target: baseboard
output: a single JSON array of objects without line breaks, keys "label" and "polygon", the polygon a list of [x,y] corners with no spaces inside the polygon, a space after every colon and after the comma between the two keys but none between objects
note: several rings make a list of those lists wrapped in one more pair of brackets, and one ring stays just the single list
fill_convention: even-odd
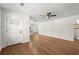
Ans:
[{"label": "baseboard", "polygon": [[74,41],[74,39],[72,40],[71,38],[71,40],[58,37],[50,35],[40,34],[38,35],[40,35],[52,38],[63,40],[68,41]]},{"label": "baseboard", "polygon": [[7,48],[6,47],[15,45],[22,44],[29,42],[31,40],[29,40],[26,42],[27,41],[16,43],[9,45],[1,47],[1,51],[3,48]]},{"label": "baseboard", "polygon": [[30,41],[30,38],[29,40],[18,42],[10,44],[5,45],[0,48],[2,49],[9,46],[13,45],[20,44],[26,43]]}]

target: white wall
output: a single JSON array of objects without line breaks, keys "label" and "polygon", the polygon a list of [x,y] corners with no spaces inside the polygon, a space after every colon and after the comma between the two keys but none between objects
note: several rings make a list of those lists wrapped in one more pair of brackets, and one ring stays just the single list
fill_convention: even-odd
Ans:
[{"label": "white wall", "polygon": [[[79,29],[74,30],[77,32],[74,32],[78,35],[76,36],[79,41]],[[76,19],[75,22],[78,21],[79,21],[79,19]],[[79,25],[79,22],[78,23]]]},{"label": "white wall", "polygon": [[[2,32],[1,30],[1,35],[2,41],[1,39],[2,48],[7,46],[10,45],[20,43],[28,42],[30,38],[29,37],[29,16],[19,13],[12,11],[7,10],[5,9],[1,9],[1,14],[2,12],[1,17],[2,17],[1,24],[1,28]],[[7,23],[6,24],[6,19],[8,19]],[[6,32],[6,28],[7,30],[9,32]],[[20,35],[20,30],[22,32]],[[13,22],[12,24],[10,23]],[[6,27],[7,25],[7,29]]]},{"label": "white wall", "polygon": [[[79,19],[79,16],[73,16],[71,17],[66,17],[59,19],[51,20],[48,22],[43,22],[39,23],[38,27],[39,29],[39,34],[50,36],[63,39],[73,41],[74,39],[73,40],[74,35],[73,28],[72,30],[72,25],[75,23],[73,22]],[[78,35],[79,37],[79,32]]]},{"label": "white wall", "polygon": [[0,9],[0,50],[1,48],[1,7]]},{"label": "white wall", "polygon": [[31,30],[35,33],[39,32],[38,31],[38,24],[34,23],[31,25]]}]

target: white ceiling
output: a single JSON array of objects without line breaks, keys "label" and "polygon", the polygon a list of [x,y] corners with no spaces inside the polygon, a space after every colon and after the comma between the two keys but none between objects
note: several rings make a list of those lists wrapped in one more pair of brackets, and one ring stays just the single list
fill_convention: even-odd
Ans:
[{"label": "white ceiling", "polygon": [[79,3],[25,3],[24,6],[20,6],[20,4],[18,3],[0,3],[0,7],[4,8],[15,11],[25,13],[30,16],[38,17],[37,16],[37,15],[44,14],[50,11],[57,15],[57,16],[53,18],[56,18],[70,16],[79,15]]}]

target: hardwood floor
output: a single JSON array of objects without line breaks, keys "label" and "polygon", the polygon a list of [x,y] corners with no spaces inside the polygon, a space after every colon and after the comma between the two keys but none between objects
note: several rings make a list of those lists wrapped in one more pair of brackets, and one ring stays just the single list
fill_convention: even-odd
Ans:
[{"label": "hardwood floor", "polygon": [[28,55],[32,54],[32,51],[29,47],[29,41],[28,43],[20,44],[18,44],[12,45],[2,49],[1,54],[2,55]]},{"label": "hardwood floor", "polygon": [[[53,37],[43,36],[43,35],[34,35],[33,38],[31,41],[32,42],[32,46],[34,46],[35,49],[38,51],[39,51],[39,54],[72,55],[72,54],[75,54],[75,48],[74,48],[74,44],[73,41],[67,41],[67,40],[58,39],[58,38],[52,38]],[[44,51],[40,51],[40,49],[43,49]],[[39,46],[39,48],[37,48]],[[45,51],[45,53],[43,53]],[[39,49],[39,48],[41,48]],[[36,46],[36,47],[35,47]]]},{"label": "hardwood floor", "polygon": [[75,42],[71,41],[63,40],[62,39],[50,37],[42,35],[34,34],[31,36],[30,42],[21,44],[12,45],[2,49],[1,54],[2,55],[75,55],[79,54],[79,41],[73,41]]},{"label": "hardwood floor", "polygon": [[77,52],[75,52],[78,56],[79,54],[79,40],[75,40],[74,42],[75,44],[74,48],[77,49],[75,51]]}]

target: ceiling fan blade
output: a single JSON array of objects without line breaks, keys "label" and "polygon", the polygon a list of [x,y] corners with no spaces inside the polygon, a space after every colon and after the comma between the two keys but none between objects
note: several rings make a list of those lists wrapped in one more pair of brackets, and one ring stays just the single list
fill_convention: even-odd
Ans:
[{"label": "ceiling fan blade", "polygon": [[57,15],[50,15],[49,14],[48,19],[51,17],[55,16]]},{"label": "ceiling fan blade", "polygon": [[50,17],[57,16],[55,15],[50,15]]},{"label": "ceiling fan blade", "polygon": [[46,14],[40,14],[40,16],[46,16]]},{"label": "ceiling fan blade", "polygon": [[46,17],[46,15],[39,15],[42,17]]}]

